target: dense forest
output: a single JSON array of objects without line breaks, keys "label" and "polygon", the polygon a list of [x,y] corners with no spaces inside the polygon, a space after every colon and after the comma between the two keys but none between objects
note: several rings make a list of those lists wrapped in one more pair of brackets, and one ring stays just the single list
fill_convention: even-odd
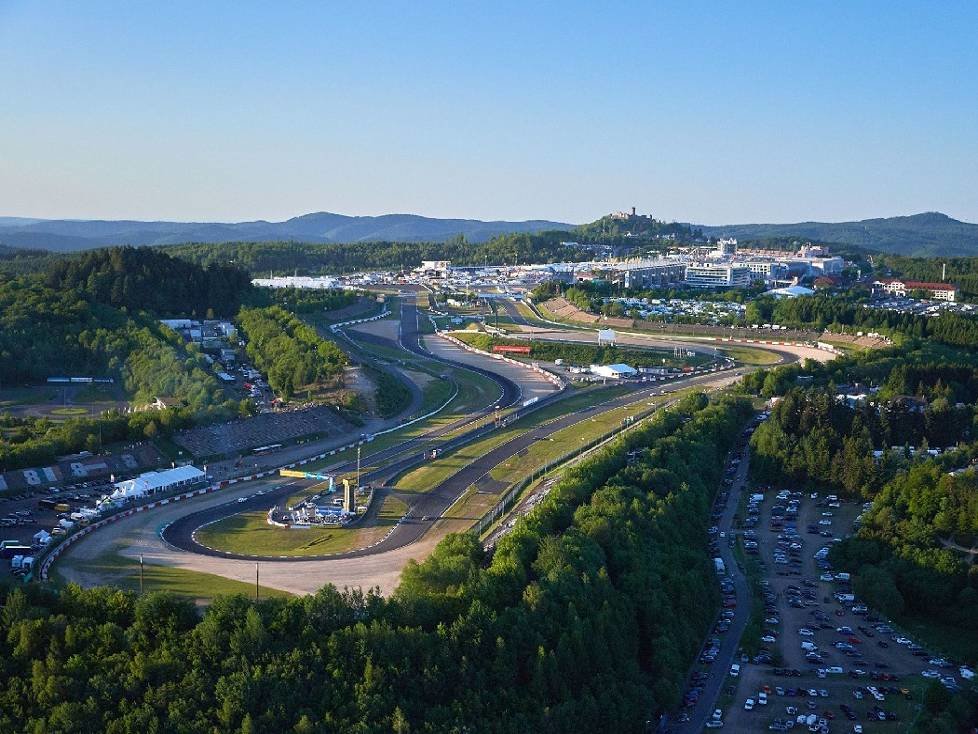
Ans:
[{"label": "dense forest", "polygon": [[10,247],[0,244],[0,274],[7,276],[13,276],[39,272],[59,256],[46,250],[40,250]]},{"label": "dense forest", "polygon": [[689,225],[676,222],[667,222],[648,216],[617,217],[608,215],[589,223],[576,227],[572,234],[586,241],[598,241],[610,244],[625,244],[633,246],[636,240],[654,240],[662,238],[668,238],[683,242],[687,242],[702,236],[701,230],[694,229]]},{"label": "dense forest", "polygon": [[289,288],[253,288],[249,296],[247,305],[256,306],[264,306],[279,305],[287,310],[297,314],[310,314],[341,309],[357,302],[362,294],[354,290],[338,289],[310,289],[287,287]]},{"label": "dense forest", "polygon": [[853,327],[865,331],[876,330],[912,338],[927,339],[954,346],[978,347],[978,319],[951,313],[930,317],[866,307],[854,294],[844,295],[819,295],[777,300],[768,298],[758,299],[747,305],[746,319],[748,323],[774,323],[793,328],[807,328],[840,330],[839,327]]},{"label": "dense forest", "polygon": [[335,343],[320,337],[315,328],[303,322],[280,306],[276,305],[265,308],[243,308],[238,315],[238,322],[247,339],[246,351],[256,368],[267,375],[269,385],[278,396],[289,398],[302,389],[313,389],[339,375],[347,362],[345,354]]},{"label": "dense forest", "polygon": [[346,244],[312,244],[296,242],[274,242],[172,245],[164,247],[160,251],[205,267],[231,262],[259,277],[268,273],[335,274],[374,270],[407,270],[415,268],[424,260],[450,260],[456,265],[512,264],[584,259],[590,255],[586,248],[561,246],[568,238],[568,232],[545,232],[537,234],[514,234],[499,236],[485,243],[473,244],[458,236],[445,242],[362,242]]},{"label": "dense forest", "polygon": [[69,418],[61,423],[34,417],[3,416],[5,429],[0,444],[0,465],[7,469],[51,463],[55,456],[85,449],[94,451],[111,442],[164,435],[191,425],[250,414],[255,408],[251,402],[234,400],[221,388],[201,349],[158,323],[161,315],[196,317],[235,316],[242,302],[263,307],[241,310],[246,333],[257,342],[248,348],[258,367],[268,371],[272,388],[287,398],[299,388],[334,378],[345,362],[344,353],[284,309],[304,314],[340,308],[357,301],[353,291],[312,291],[255,289],[245,271],[226,265],[197,266],[152,249],[114,248],[48,261],[46,273],[9,278],[0,284],[0,387],[43,384],[49,376],[112,377],[133,406],[146,406],[159,396],[170,398],[176,406],[167,410],[120,414],[112,411],[100,418]]},{"label": "dense forest", "polygon": [[117,247],[86,252],[76,256],[57,259],[50,263],[45,274],[46,285],[55,290],[75,292],[98,303],[131,311],[148,310],[161,317],[174,315],[200,318],[229,317],[234,315],[251,287],[250,278],[243,270],[224,263],[212,262],[201,268],[148,248]]},{"label": "dense forest", "polygon": [[978,606],[978,569],[961,551],[944,546],[953,542],[969,549],[978,539],[978,476],[974,470],[951,474],[948,470],[959,468],[978,457],[978,444],[972,444],[962,450],[941,458],[917,464],[894,476],[876,496],[872,507],[865,515],[857,535],[844,541],[833,549],[832,561],[840,567],[856,574],[856,590],[884,613],[893,616],[909,614],[978,632],[978,620],[973,613]]},{"label": "dense forest", "polygon": [[0,446],[0,463],[7,469],[50,463],[55,456],[83,449],[94,450],[114,441],[143,439],[200,422],[226,419],[252,410],[249,404],[232,400],[221,388],[198,346],[186,342],[158,322],[156,314],[143,310],[155,306],[176,309],[171,292],[184,293],[189,284],[214,289],[210,296],[188,300],[184,307],[222,310],[235,305],[251,288],[245,273],[217,268],[208,271],[152,251],[118,248],[79,258],[68,270],[60,260],[44,275],[14,277],[0,283],[0,384],[5,387],[43,384],[48,377],[76,375],[113,378],[133,404],[144,406],[160,396],[171,397],[177,406],[166,410],[128,414],[110,413],[99,419],[71,418],[59,423],[36,417],[3,417],[6,426]]},{"label": "dense forest", "polygon": [[324,732],[644,732],[645,722],[679,701],[686,672],[715,614],[718,598],[704,538],[725,455],[752,410],[747,402],[726,399],[708,407],[704,396],[692,396],[675,410],[667,411],[566,472],[542,502],[487,554],[473,535],[447,536],[424,563],[409,563],[392,598],[325,588],[311,597],[250,602],[242,597],[220,598],[199,617],[192,603],[154,592],[141,598],[119,591],[69,587],[58,593],[32,586],[7,593],[0,621],[0,730],[12,732],[246,732],[269,731]]},{"label": "dense forest", "polygon": [[[751,441],[754,452],[751,468],[755,480],[765,483],[808,482],[856,496],[872,497],[903,465],[901,458],[908,451],[894,452],[891,447],[913,447],[921,453],[931,447],[947,448],[971,440],[976,435],[975,403],[978,398],[978,369],[968,365],[916,360],[915,352],[901,353],[897,349],[875,352],[823,366],[808,364],[805,371],[820,384],[807,390],[794,386],[801,370],[798,366],[745,375],[741,383],[748,392],[781,397],[771,410],[771,418],[758,428]],[[869,381],[847,390],[858,395],[869,389],[868,397],[850,405],[840,398],[836,380]],[[883,450],[886,454],[876,462],[871,455],[874,450]]]}]

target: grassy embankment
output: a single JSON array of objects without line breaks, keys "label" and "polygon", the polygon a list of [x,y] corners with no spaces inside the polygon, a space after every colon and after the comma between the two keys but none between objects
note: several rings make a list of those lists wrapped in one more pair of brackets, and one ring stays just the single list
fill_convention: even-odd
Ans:
[{"label": "grassy embankment", "polygon": [[405,491],[426,492],[477,458],[485,454],[492,449],[528,431],[539,427],[560,416],[595,405],[597,401],[609,400],[623,393],[626,388],[612,387],[600,393],[600,398],[595,396],[594,391],[589,391],[569,397],[540,409],[500,430],[493,432],[485,438],[462,447],[423,466],[408,472],[397,481],[398,488]]},{"label": "grassy embankment", "polygon": [[780,355],[771,351],[744,345],[732,346],[725,345],[717,347],[717,351],[729,357],[739,363],[752,366],[771,366],[779,363],[781,359]]},{"label": "grassy embankment", "polygon": [[[223,595],[241,594],[254,598],[256,585],[211,574],[168,566],[143,563],[143,592],[166,591],[192,598],[200,602],[206,602]],[[93,560],[86,560],[78,569],[85,573],[98,574],[103,584],[131,591],[139,591],[140,583],[139,560],[120,554],[116,548],[105,552]],[[56,583],[65,583],[66,577],[61,573],[75,562],[72,555],[68,554],[54,566],[54,576]],[[263,599],[272,596],[291,596],[288,592],[261,586],[258,592]]]},{"label": "grassy embankment", "polygon": [[589,419],[562,429],[546,439],[535,443],[491,470],[481,484],[491,487],[491,491],[480,492],[478,483],[467,488],[461,499],[446,512],[446,517],[457,518],[479,518],[492,508],[509,488],[540,470],[548,464],[592,441],[623,426],[626,419],[643,412],[654,406],[682,397],[688,391],[681,391],[667,395],[650,397],[645,393],[634,402],[593,416]]}]

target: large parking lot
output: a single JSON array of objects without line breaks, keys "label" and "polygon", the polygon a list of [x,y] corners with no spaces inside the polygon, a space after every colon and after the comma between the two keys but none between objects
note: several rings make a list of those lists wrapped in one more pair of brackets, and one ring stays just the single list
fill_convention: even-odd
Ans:
[{"label": "large parking lot", "polygon": [[726,670],[724,728],[735,731],[905,732],[918,712],[927,678],[940,678],[951,689],[963,682],[957,666],[918,645],[862,605],[852,593],[847,574],[834,572],[825,556],[832,542],[851,533],[862,506],[831,497],[786,490],[767,490],[760,501],[753,494],[738,537],[749,557],[756,558],[763,609],[760,653],[753,659],[742,656],[736,676]]},{"label": "large parking lot", "polygon": [[[38,533],[56,536],[66,531],[59,525],[63,522],[72,524],[71,515],[83,507],[93,507],[96,500],[112,488],[106,481],[92,480],[61,489],[25,490],[17,494],[0,495],[0,545],[4,545],[0,552],[0,579],[19,578],[29,570],[12,567],[11,562],[15,555],[34,557],[50,540],[43,542],[37,539]],[[30,548],[30,551],[9,551],[7,546]]]}]

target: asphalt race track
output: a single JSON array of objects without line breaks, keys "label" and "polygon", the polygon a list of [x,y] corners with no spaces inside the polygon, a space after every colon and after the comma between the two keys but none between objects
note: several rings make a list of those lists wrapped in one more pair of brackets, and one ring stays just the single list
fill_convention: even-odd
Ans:
[{"label": "asphalt race track", "polygon": [[418,328],[418,313],[416,304],[409,302],[409,299],[402,299],[401,308],[400,331],[399,337],[401,346],[408,351],[434,361],[448,365],[454,368],[465,369],[482,375],[498,383],[502,391],[502,396],[499,402],[499,408],[510,407],[520,399],[521,391],[518,385],[507,377],[488,370],[470,365],[463,365],[443,359],[424,349],[421,345],[420,340],[421,334]]},{"label": "asphalt race track", "polygon": [[[316,560],[354,558],[382,553],[406,546],[419,540],[450,505],[471,485],[498,465],[535,443],[567,427],[635,401],[642,392],[654,394],[646,383],[638,389],[597,406],[565,415],[497,447],[460,470],[427,493],[420,495],[405,519],[381,542],[368,548],[320,556],[287,557],[283,556],[255,556],[218,551],[199,544],[194,537],[195,531],[202,526],[238,513],[268,508],[272,502],[295,493],[302,484],[292,483],[241,502],[235,501],[184,516],[165,528],[161,536],[169,544],[180,550],[231,559],[306,562]],[[399,473],[399,465],[416,463],[420,457],[414,456],[363,477],[367,480]],[[717,372],[682,380],[670,384],[669,391],[717,379]],[[488,427],[479,431],[487,434],[492,428]],[[662,390],[662,384],[656,383],[657,389]]]},{"label": "asphalt race track", "polygon": [[[199,544],[193,535],[198,528],[239,513],[266,509],[272,504],[313,483],[311,480],[294,482],[246,499],[226,503],[183,516],[165,528],[160,536],[173,547],[189,552],[231,559],[305,562],[316,560],[353,558],[384,553],[417,542],[464,491],[496,466],[519,453],[537,441],[578,422],[635,401],[638,393],[648,390],[648,385],[639,384],[636,390],[595,407],[562,416],[539,428],[523,434],[487,453],[418,498],[405,517],[386,538],[372,547],[319,556],[255,556],[218,551]],[[405,443],[371,455],[371,465],[381,462],[382,468],[364,475],[362,480],[382,484],[403,471],[424,461],[424,451],[411,452],[405,457]],[[405,298],[402,302],[399,339],[402,347],[416,354],[458,368],[458,364],[435,356],[421,347],[417,306]],[[463,367],[483,374],[499,384],[503,395],[498,405],[505,408],[519,400],[520,388],[511,380],[488,370],[467,365]],[[441,449],[449,450],[489,433],[494,427],[484,426],[444,443]],[[716,372],[680,380],[670,384],[670,390],[716,379]],[[783,362],[796,360],[795,355],[777,350]],[[349,464],[339,467],[338,472],[348,471],[354,467]],[[463,424],[472,419],[467,417],[458,422]]]}]

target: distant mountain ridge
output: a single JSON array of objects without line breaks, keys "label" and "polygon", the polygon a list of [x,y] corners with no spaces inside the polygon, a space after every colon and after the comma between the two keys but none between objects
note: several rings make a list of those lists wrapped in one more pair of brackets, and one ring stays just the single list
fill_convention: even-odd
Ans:
[{"label": "distant mountain ridge", "polygon": [[[48,220],[14,217],[0,217],[0,244],[12,247],[67,252],[113,245],[166,245],[193,242],[212,243],[236,241],[294,241],[322,244],[378,241],[439,242],[460,234],[472,242],[482,242],[502,234],[566,229],[572,239],[576,225],[545,220],[513,221],[484,221],[468,219],[441,219],[408,214],[391,214],[375,216],[350,216],[326,212],[318,212],[295,217],[282,222],[254,221],[233,223],[118,220]],[[850,245],[896,254],[931,257],[978,256],[978,225],[957,220],[937,211],[913,215],[835,223],[813,221],[790,224],[691,225],[711,237],[730,236],[742,239],[787,237]]]},{"label": "distant mountain ridge", "polygon": [[978,256],[978,225],[957,220],[937,211],[912,215],[835,223],[809,222],[790,224],[747,224],[714,226],[696,225],[708,237],[735,237],[739,239],[785,237],[796,237],[824,242],[853,245],[889,253],[922,257]]},{"label": "distant mountain ridge", "polygon": [[481,242],[501,234],[561,229],[571,230],[576,225],[542,220],[520,221],[486,221],[466,219],[441,219],[408,214],[392,214],[376,216],[349,216],[326,212],[318,212],[295,217],[282,222],[256,221],[234,223],[119,220],[42,220],[0,216],[0,244],[16,247],[71,251],[114,245],[164,245],[191,242],[265,241],[276,240],[328,243],[372,241],[442,241],[460,234],[474,242]]}]

